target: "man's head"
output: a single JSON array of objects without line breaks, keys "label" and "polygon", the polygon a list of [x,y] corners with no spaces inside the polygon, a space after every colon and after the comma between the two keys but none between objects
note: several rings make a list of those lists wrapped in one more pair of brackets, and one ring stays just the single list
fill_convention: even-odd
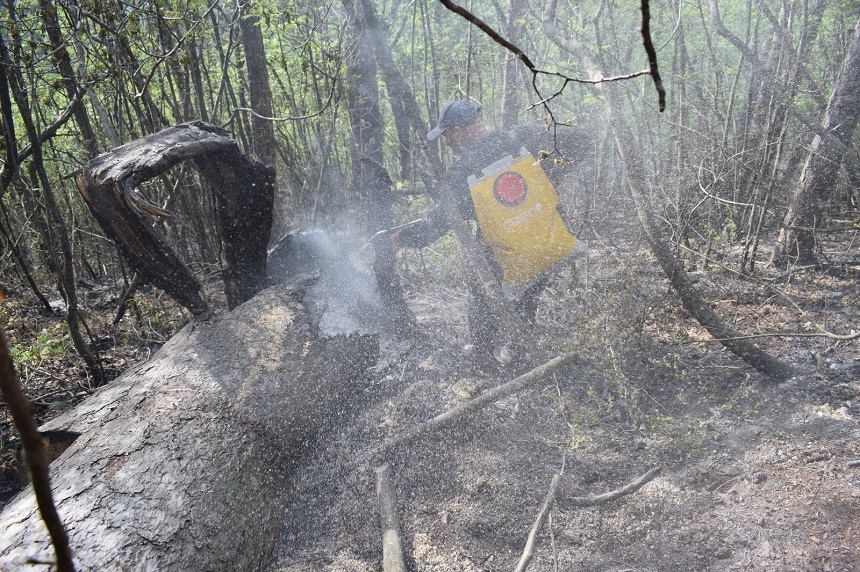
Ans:
[{"label": "man's head", "polygon": [[439,114],[439,118],[437,127],[428,133],[427,138],[432,141],[436,139],[441,135],[450,130],[471,126],[479,122],[480,117],[481,107],[477,105],[466,101],[456,100],[445,104]]}]

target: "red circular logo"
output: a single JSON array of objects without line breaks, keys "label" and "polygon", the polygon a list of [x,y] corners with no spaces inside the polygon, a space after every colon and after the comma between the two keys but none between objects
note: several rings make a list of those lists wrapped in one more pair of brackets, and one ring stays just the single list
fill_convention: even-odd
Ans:
[{"label": "red circular logo", "polygon": [[495,180],[493,188],[494,196],[501,204],[511,207],[516,206],[523,202],[526,196],[527,185],[525,179],[519,174],[515,172],[506,172],[501,175]]}]

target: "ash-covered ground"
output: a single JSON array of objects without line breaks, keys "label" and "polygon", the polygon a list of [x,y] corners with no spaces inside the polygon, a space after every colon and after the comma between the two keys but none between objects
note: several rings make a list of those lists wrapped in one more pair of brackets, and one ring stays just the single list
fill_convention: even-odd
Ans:
[{"label": "ash-covered ground", "polygon": [[[379,454],[380,444],[513,378],[516,373],[480,374],[470,368],[465,317],[466,291],[446,242],[402,257],[399,271],[424,336],[388,345],[372,375],[372,407],[324,439],[308,464],[296,473],[287,524],[272,570],[280,572],[381,570],[382,552],[373,469],[386,460],[394,470],[407,565],[417,571],[501,571],[515,568],[555,472],[569,483],[542,529],[529,570],[650,571],[675,570],[860,570],[860,423],[860,348],[857,341],[805,335],[762,337],[756,341],[774,355],[801,366],[806,372],[787,382],[775,382],[758,373],[716,343],[686,313],[642,245],[592,238],[590,256],[560,274],[544,294],[535,329],[526,333],[547,360],[566,351],[579,354],[576,362],[508,397],[487,406],[450,429],[431,432],[390,453]],[[824,272],[800,271],[787,280],[774,270],[760,271],[757,283],[730,271],[731,256],[721,266],[691,270],[707,300],[740,330],[752,334],[850,333],[857,326],[860,266],[845,245],[832,243],[832,250],[843,254],[842,263]],[[572,507],[565,497],[594,495],[621,487],[655,466],[662,474],[628,497],[586,508]]]},{"label": "ash-covered ground", "polygon": [[[639,239],[595,232],[587,236],[592,254],[556,277],[543,296],[535,329],[523,333],[546,360],[566,352],[577,353],[577,361],[509,396],[484,407],[448,430],[431,432],[384,456],[379,446],[407,429],[464,403],[509,380],[515,373],[481,374],[471,368],[465,317],[467,296],[453,241],[443,240],[421,251],[401,254],[399,274],[422,335],[401,340],[371,320],[380,318],[372,287],[363,242],[354,241],[334,266],[353,269],[361,280],[323,280],[306,300],[325,335],[352,329],[378,332],[382,359],[369,373],[368,408],[322,437],[295,470],[284,530],[270,569],[274,572],[381,570],[382,550],[373,470],[383,461],[391,463],[396,479],[397,505],[409,569],[419,571],[514,570],[555,472],[567,482],[539,536],[530,570],[648,571],[799,570],[860,570],[860,438],[860,344],[852,337],[860,312],[860,259],[849,237],[834,236],[822,246],[831,264],[824,269],[805,268],[786,273],[759,267],[753,280],[734,272],[741,254],[730,249],[714,265],[687,265],[707,301],[719,314],[774,355],[803,367],[806,372],[787,382],[768,380],[714,342],[683,308]],[[92,391],[73,354],[48,342],[62,338],[61,316],[45,314],[18,296],[6,299],[7,331],[24,364],[22,379],[41,422],[85,398]],[[189,318],[146,288],[118,328],[108,328],[121,287],[83,283],[82,297],[93,316],[91,328],[112,333],[100,341],[102,359],[115,373],[145,359]],[[569,498],[614,490],[659,465],[661,474],[632,495],[585,509],[570,505]],[[16,437],[7,421],[3,427],[3,474],[6,491],[16,488]],[[326,313],[346,309],[345,317],[328,330]],[[345,295],[348,304],[333,303],[327,294]]]}]

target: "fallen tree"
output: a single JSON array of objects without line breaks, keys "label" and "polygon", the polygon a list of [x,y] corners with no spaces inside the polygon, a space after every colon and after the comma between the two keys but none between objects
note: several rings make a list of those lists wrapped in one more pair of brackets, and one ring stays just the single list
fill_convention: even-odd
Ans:
[{"label": "fallen tree", "polygon": [[[260,570],[266,565],[283,520],[290,468],[318,433],[357,405],[365,388],[361,381],[365,369],[377,360],[378,342],[374,336],[341,336],[317,339],[294,287],[278,286],[265,290],[229,314],[189,324],[148,361],[133,368],[75,408],[42,427],[42,431],[70,431],[80,435],[50,469],[56,505],[67,530],[77,570],[147,570],[170,571],[205,570]],[[53,562],[54,552],[29,488],[9,503],[0,516],[0,570],[44,570],[44,563]]]}]

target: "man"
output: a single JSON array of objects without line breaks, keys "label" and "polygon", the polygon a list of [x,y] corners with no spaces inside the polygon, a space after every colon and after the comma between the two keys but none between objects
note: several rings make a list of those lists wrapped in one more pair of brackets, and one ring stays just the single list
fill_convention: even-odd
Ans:
[{"label": "man", "polygon": [[[477,220],[480,241],[506,293],[515,300],[515,306],[523,321],[534,323],[538,299],[550,277],[550,269],[565,259],[586,250],[567,229],[558,208],[559,197],[555,188],[571,170],[551,160],[538,162],[536,158],[542,150],[559,149],[568,160],[580,156],[588,139],[577,129],[559,129],[557,137],[539,124],[525,125],[510,131],[489,130],[480,119],[481,106],[465,101],[452,101],[441,109],[437,127],[427,134],[431,142],[441,135],[458,159],[446,172],[440,184],[441,192],[447,193],[456,204],[457,215],[464,220]],[[494,325],[488,318],[488,309],[479,288],[470,281],[469,326],[473,337],[475,355],[479,358],[493,355]],[[432,243],[448,231],[451,223],[444,208],[437,206],[422,221],[399,230],[395,238],[401,246],[420,248]]]}]

